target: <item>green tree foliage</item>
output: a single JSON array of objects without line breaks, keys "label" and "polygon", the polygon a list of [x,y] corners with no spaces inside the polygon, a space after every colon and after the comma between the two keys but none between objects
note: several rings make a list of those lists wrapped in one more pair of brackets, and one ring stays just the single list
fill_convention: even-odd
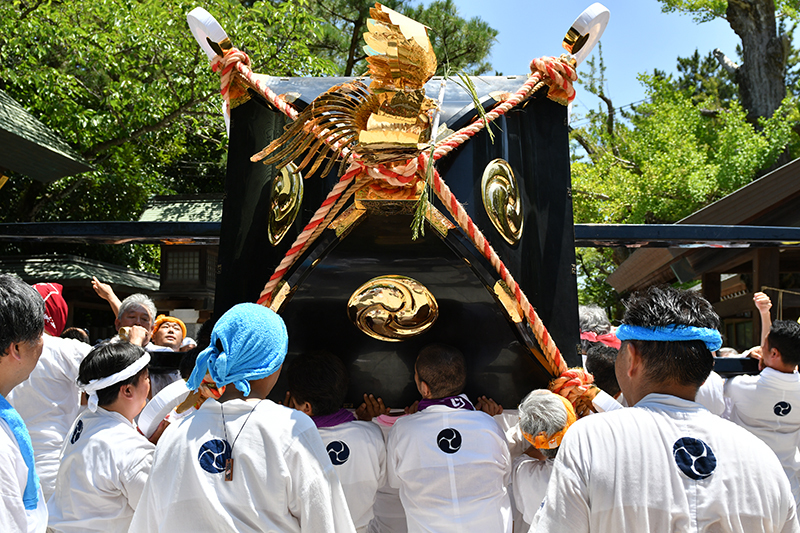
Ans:
[{"label": "green tree foliage", "polygon": [[[739,101],[745,110],[750,123],[759,128],[759,119],[771,117],[781,105],[787,93],[787,62],[791,49],[791,34],[785,31],[786,19],[798,20],[798,0],[660,0],[663,12],[675,12],[692,14],[697,22],[703,22],[718,18],[724,18],[741,40],[741,47],[737,48],[740,58],[740,65],[734,62],[725,55],[725,51],[715,50],[715,57],[731,74],[738,88]],[[788,162],[784,155],[782,162]]]},{"label": "green tree foliage", "polygon": [[[442,75],[447,67],[452,71],[462,70],[472,75],[484,74],[492,70],[491,65],[486,61],[498,32],[478,17],[467,20],[461,17],[454,0],[435,0],[427,5],[412,6],[408,0],[385,0],[382,4],[411,18],[429,27],[429,35],[439,62],[437,74]],[[345,76],[364,74],[367,70],[363,48],[362,34],[367,31],[366,22],[369,17],[369,9],[374,4],[360,0],[332,0],[314,4],[314,13],[327,21],[318,42],[311,45],[313,50],[336,63],[338,72]]]},{"label": "green tree foliage", "polygon": [[[727,74],[718,71],[708,57],[702,59],[699,54],[679,59],[677,79],[659,72],[639,77],[647,92],[647,101],[621,116],[604,91],[604,71],[601,54],[597,60],[588,60],[589,73],[582,82],[586,89],[603,100],[601,106],[577,120],[571,134],[573,155],[572,174],[575,221],[579,223],[621,223],[642,224],[673,223],[746,184],[774,163],[787,146],[797,146],[797,134],[792,131],[798,120],[796,103],[789,97],[772,117],[760,120],[758,129],[749,122],[743,108],[731,94],[732,88]],[[610,310],[615,295],[604,279],[625,256],[614,251],[578,250],[578,262],[584,280],[580,288],[582,300],[597,302]]]},{"label": "green tree foliage", "polygon": [[[713,95],[703,96],[696,104],[688,93],[692,90],[680,91],[670,76],[643,75],[639,78],[647,90],[648,102],[637,107],[627,122],[608,122],[615,112],[606,95],[606,108],[590,112],[587,125],[573,131],[573,137],[584,146],[587,156],[579,159],[572,167],[576,222],[595,223],[672,223],[748,183],[760,169],[769,167],[783,150],[791,134],[792,101],[788,101],[772,118],[761,121],[762,130],[758,131],[747,122],[744,111],[736,101],[730,101],[727,108],[721,108]],[[591,92],[601,86],[602,75],[591,62],[587,85]]]},{"label": "green tree foliage", "polygon": [[[221,191],[227,142],[220,110],[219,77],[208,67],[208,61],[192,37],[184,17],[197,3],[179,0],[14,0],[0,3],[0,87],[61,136],[97,169],[46,185],[23,176],[14,176],[0,192],[4,207],[0,215],[3,222],[75,220],[135,220],[149,196],[160,193]],[[251,55],[254,69],[276,75],[317,75],[329,72],[330,63],[313,55],[306,44],[318,29],[318,21],[308,13],[305,1],[279,3],[259,2],[247,8],[235,0],[210,0],[204,5],[228,31],[233,43]],[[140,260],[128,257],[132,266]]]}]

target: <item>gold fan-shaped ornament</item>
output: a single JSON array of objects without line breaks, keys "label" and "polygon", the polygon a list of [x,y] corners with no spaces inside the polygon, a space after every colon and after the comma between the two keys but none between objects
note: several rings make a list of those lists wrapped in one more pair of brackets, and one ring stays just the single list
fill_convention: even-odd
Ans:
[{"label": "gold fan-shaped ornament", "polygon": [[[250,159],[283,166],[294,161],[298,169],[309,176],[322,167],[323,177],[332,170],[337,158],[351,152],[357,154],[363,163],[371,165],[406,161],[419,155],[429,141],[431,124],[429,113],[436,103],[425,95],[424,85],[435,73],[437,62],[425,26],[377,3],[370,9],[369,30],[364,36],[371,80],[369,87],[358,81],[337,85],[316,98],[286,129],[285,133]],[[342,157],[340,173],[346,160]]]}]

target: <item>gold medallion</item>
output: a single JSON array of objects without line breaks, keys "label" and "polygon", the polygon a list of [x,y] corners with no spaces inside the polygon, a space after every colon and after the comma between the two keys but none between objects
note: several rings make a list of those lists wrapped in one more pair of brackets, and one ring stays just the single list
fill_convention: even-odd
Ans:
[{"label": "gold medallion", "polygon": [[488,164],[483,173],[481,186],[483,203],[486,211],[491,221],[499,233],[512,246],[518,242],[522,234],[524,217],[519,188],[510,165],[502,159],[495,159]]},{"label": "gold medallion", "polygon": [[357,289],[348,301],[348,316],[360,330],[371,337],[388,342],[399,342],[418,335],[428,330],[438,318],[438,305],[432,293],[419,282],[411,278],[395,275],[375,277]]},{"label": "gold medallion", "polygon": [[268,222],[268,237],[271,244],[275,246],[280,242],[294,222],[301,208],[303,196],[303,178],[294,163],[290,163],[281,169],[279,174],[275,177],[272,183],[270,210]]}]

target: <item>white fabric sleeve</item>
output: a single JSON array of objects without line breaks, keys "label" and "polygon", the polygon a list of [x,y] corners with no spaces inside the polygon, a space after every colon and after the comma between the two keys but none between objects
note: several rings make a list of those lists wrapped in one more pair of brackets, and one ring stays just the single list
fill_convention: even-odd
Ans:
[{"label": "white fabric sleeve", "polygon": [[577,468],[580,455],[579,443],[573,439],[565,439],[556,458],[554,467],[542,506],[536,514],[532,523],[531,532],[544,533],[581,533],[589,531],[590,521],[590,514],[587,485]]},{"label": "white fabric sleeve", "polygon": [[355,533],[355,528],[338,478],[326,452],[318,432],[313,428],[299,434],[296,441],[287,448],[285,457],[286,463],[291,473],[290,489],[287,495],[289,510],[299,521],[301,532],[308,533],[328,532],[333,533]]},{"label": "white fabric sleeve", "polygon": [[386,469],[387,483],[391,488],[398,489],[400,488],[400,482],[396,472],[397,463],[396,458],[396,450],[397,434],[396,425],[390,430],[386,447],[387,451],[386,456]]},{"label": "white fabric sleeve", "polygon": [[706,407],[709,411],[718,416],[722,415],[725,410],[724,388],[725,384],[725,380],[715,372],[712,371],[704,383],[698,390],[695,401]]},{"label": "white fabric sleeve", "polygon": [[121,490],[128,500],[128,503],[135,511],[139,503],[152,468],[154,451],[154,447],[148,440],[145,447],[144,445],[132,452],[131,462],[127,468],[120,473]]},{"label": "white fabric sleeve", "polygon": [[781,533],[796,533],[800,532],[800,523],[798,519],[796,511],[796,507],[793,501],[790,507],[786,522],[781,530]]},{"label": "white fabric sleeve", "polygon": [[10,447],[15,445],[5,439],[3,434],[0,438],[0,499],[0,531],[11,533],[27,533],[27,518],[22,499],[22,493],[17,472],[15,467],[17,459],[14,452]]},{"label": "white fabric sleeve", "polygon": [[598,412],[607,412],[624,408],[616,399],[601,389],[592,401],[594,406]]}]

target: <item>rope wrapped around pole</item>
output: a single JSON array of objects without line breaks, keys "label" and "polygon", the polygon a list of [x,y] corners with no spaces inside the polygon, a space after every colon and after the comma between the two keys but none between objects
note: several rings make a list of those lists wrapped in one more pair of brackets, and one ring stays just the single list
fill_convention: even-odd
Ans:
[{"label": "rope wrapped around pole", "polygon": [[[392,183],[407,185],[412,175],[425,175],[428,164],[433,164],[424,151],[417,159],[417,169],[407,163],[408,171],[401,176],[385,168],[368,167],[356,160],[349,153],[341,155],[351,158],[351,166],[331,191],[304,229],[297,237],[261,293],[258,303],[268,306],[279,282],[299,257],[324,229],[356,189],[345,195],[356,177],[363,174],[368,178],[379,179]],[[533,307],[520,287],[497,254],[444,182],[434,168],[434,191],[460,226],[512,291],[548,362],[552,375],[561,375],[567,372],[567,366],[558,348]],[[434,161],[445,156],[520,103],[544,84],[551,85],[550,96],[570,103],[576,95],[571,83],[577,79],[575,71],[564,59],[544,57],[531,61],[532,74],[514,94],[487,113],[484,120],[478,119],[436,144],[433,157]],[[245,53],[233,48],[212,60],[212,69],[220,74],[221,94],[228,102],[235,69],[246,81],[280,111],[294,120],[298,115],[297,110],[255,76],[250,68],[250,61]],[[326,132],[312,132],[319,137]]]}]

